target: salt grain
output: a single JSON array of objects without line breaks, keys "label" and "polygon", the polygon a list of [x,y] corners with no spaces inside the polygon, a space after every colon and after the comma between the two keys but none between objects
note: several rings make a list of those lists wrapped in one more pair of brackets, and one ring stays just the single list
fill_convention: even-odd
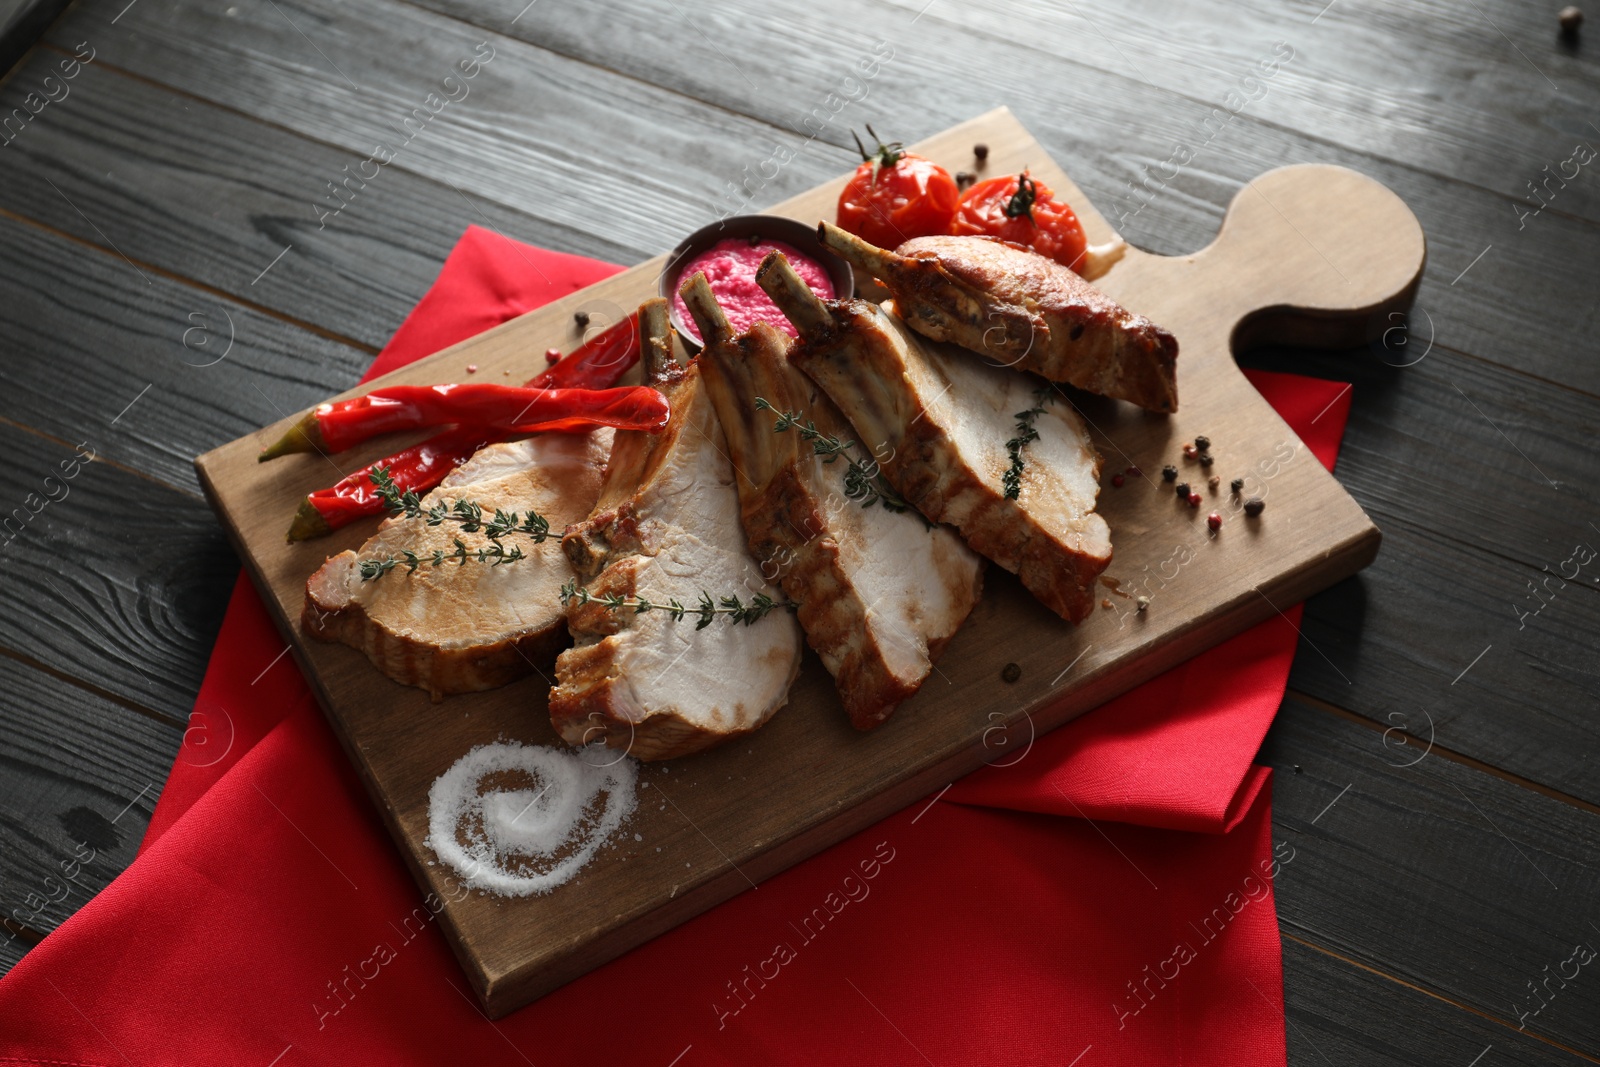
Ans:
[{"label": "salt grain", "polygon": [[[634,811],[637,764],[629,758],[598,766],[585,759],[588,752],[510,743],[476,746],[435,781],[429,793],[429,846],[472,887],[507,897],[548,893],[571,879]],[[522,788],[508,788],[508,781],[525,780]]]}]

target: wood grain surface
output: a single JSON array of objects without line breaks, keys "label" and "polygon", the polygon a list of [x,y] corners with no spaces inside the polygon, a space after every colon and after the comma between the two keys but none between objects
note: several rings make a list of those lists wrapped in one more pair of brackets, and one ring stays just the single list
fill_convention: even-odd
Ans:
[{"label": "wood grain surface", "polygon": [[[1108,573],[1153,593],[1150,613],[1133,613],[1127,593],[1076,630],[1055,619],[1000,574],[924,690],[884,728],[859,736],[846,725],[824,670],[810,661],[778,719],[746,743],[644,772],[650,787],[678,796],[670,813],[645,805],[634,819],[636,833],[673,846],[610,849],[585,872],[582,883],[546,897],[505,903],[476,895],[446,908],[447,930],[488,1010],[502,1014],[877,819],[1000,752],[1008,732],[1045,731],[1367,564],[1377,549],[1377,529],[1240,374],[1229,353],[1237,330],[1334,347],[1364,341],[1374,315],[1407,307],[1424,262],[1422,231],[1404,204],[1374,181],[1341,168],[1298,166],[1265,174],[1239,194],[1214,244],[1196,255],[1168,258],[1130,249],[1099,283],[1132,309],[1149,315],[1180,338],[1180,413],[1167,419],[1086,395],[1068,397],[1093,427],[1109,471],[1137,465],[1149,471],[1101,497],[1118,555]],[[352,650],[309,642],[297,628],[306,577],[331,550],[327,543],[284,544],[282,523],[304,492],[324,476],[324,457],[298,456],[261,466],[256,452],[287,426],[283,422],[199,458],[204,486],[305,663],[326,708],[420,880],[437,891],[447,873],[427,847],[427,788],[474,744],[502,736],[549,744],[555,737],[542,713],[544,678],[431,706],[422,693],[389,683]],[[397,372],[382,381],[455,381],[467,362],[526,378],[544,348],[566,336],[573,306],[607,299],[629,308],[654,290],[659,258]],[[918,149],[955,167],[982,141],[995,174],[1027,165],[1071,203],[1087,201],[1008,112],[996,111],[924,142]],[[1238,516],[1225,490],[1210,492],[1202,512],[1179,504],[1157,471],[1201,431],[1212,437],[1218,475],[1246,477],[1246,494],[1266,496],[1271,510],[1258,522]],[[806,221],[829,216],[841,178],[776,209]],[[1021,664],[1024,680],[997,698],[993,684],[1008,659]],[[1105,220],[1086,210],[1082,218],[1093,242],[1114,236]],[[1181,552],[1187,570],[1176,580],[1149,579]],[[1220,537],[1206,534],[1204,510],[1230,513]],[[1203,467],[1190,463],[1184,478],[1201,484]],[[348,531],[332,549],[361,540],[362,531]],[[469,718],[439,713],[458,706],[472,710]]]}]

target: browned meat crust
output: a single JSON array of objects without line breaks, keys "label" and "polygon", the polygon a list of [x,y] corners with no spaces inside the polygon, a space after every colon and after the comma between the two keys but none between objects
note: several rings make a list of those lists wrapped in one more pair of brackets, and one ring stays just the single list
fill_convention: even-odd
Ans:
[{"label": "browned meat crust", "polygon": [[940,236],[911,239],[894,252],[882,250],[825,223],[818,228],[826,244],[887,286],[907,324],[929,338],[956,343],[994,362],[1163,413],[1177,411],[1176,360],[1179,346],[1174,336],[1143,316],[1130,312],[1069,269],[1037,253],[997,239],[972,236]]},{"label": "browned meat crust", "polygon": [[[737,496],[721,430],[696,363],[684,371],[675,361],[664,301],[652,300],[641,307],[645,380],[668,397],[672,416],[661,434],[619,431],[594,514],[566,529],[561,546],[593,597],[647,598],[660,605],[672,596],[691,604],[704,588],[713,596],[779,592],[762,581],[738,528]],[[572,601],[565,616],[576,645],[559,656],[548,710],[563,739],[578,745],[600,741],[642,760],[668,759],[698,751],[758,728],[783,705],[800,661],[799,629],[790,613],[779,610],[748,627],[719,620],[702,633],[693,622],[671,622],[659,611],[643,613]]]},{"label": "browned meat crust", "polygon": [[931,519],[955,526],[973,549],[1016,574],[1034,595],[1060,616],[1076,623],[1093,611],[1095,580],[1112,558],[1109,530],[1094,510],[1100,461],[1079,418],[1063,404],[1048,404],[1035,423],[1041,438],[1029,445],[1018,498],[1006,498],[1001,478],[1009,463],[1004,443],[1013,433],[1014,412],[1031,407],[1034,379],[986,366],[965,357],[926,348],[888,312],[862,300],[818,301],[813,294],[780,284],[771,276],[777,262],[770,259],[757,279],[802,332],[803,342],[790,353],[791,362],[812,377],[850,419],[858,439],[870,443],[893,487]]},{"label": "browned meat crust", "polygon": [[982,563],[949,530],[926,524],[918,514],[864,508],[843,496],[844,457],[824,464],[796,430],[774,433],[774,412],[757,409],[757,397],[782,412],[800,412],[823,433],[848,441],[854,433],[845,418],[816,385],[787,362],[790,338],[762,322],[734,338],[708,288],[686,290],[686,299],[707,344],[698,362],[719,414],[738,475],[742,522],[752,553],[762,564],[763,574],[778,581],[791,601],[799,602],[798,618],[809,642],[834,677],[845,710],[858,730],[877,726],[921,687],[939,654],[968,615],[981,593]]}]

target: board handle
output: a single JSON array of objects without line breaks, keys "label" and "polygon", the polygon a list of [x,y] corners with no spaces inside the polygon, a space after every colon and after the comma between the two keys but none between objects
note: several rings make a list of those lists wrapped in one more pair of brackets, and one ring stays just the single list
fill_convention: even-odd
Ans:
[{"label": "board handle", "polygon": [[1236,281],[1228,290],[1234,300],[1232,346],[1236,352],[1266,342],[1323,348],[1343,348],[1364,345],[1392,324],[1390,313],[1407,311],[1414,299],[1426,261],[1426,238],[1416,216],[1396,194],[1375,180],[1343,166],[1308,164],[1273,169],[1250,182],[1233,198],[1215,242],[1192,258]]}]

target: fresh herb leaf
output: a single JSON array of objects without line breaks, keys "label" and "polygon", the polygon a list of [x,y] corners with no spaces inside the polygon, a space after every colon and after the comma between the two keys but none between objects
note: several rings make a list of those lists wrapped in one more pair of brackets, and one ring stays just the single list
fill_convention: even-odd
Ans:
[{"label": "fresh herb leaf", "polygon": [[627,598],[617,594],[594,595],[573,580],[563,585],[560,594],[561,605],[598,603],[613,611],[629,609],[636,615],[652,611],[664,611],[674,623],[692,617],[696,619],[695,630],[701,630],[712,624],[718,616],[725,616],[730,622],[749,626],[779,608],[794,610],[799,606],[792,602],[775,600],[765,594],[756,594],[747,604],[737,596],[724,596],[715,600],[703,590],[695,607],[687,607],[674,597],[664,605],[654,603],[644,598]]},{"label": "fresh herb leaf", "polygon": [[453,538],[454,551],[435,549],[425,557],[410,548],[380,559],[361,560],[358,571],[363,581],[381,578],[402,563],[410,574],[425,564],[437,567],[452,561],[461,566],[471,561],[498,566],[527,558],[520,545],[502,545],[502,539],[515,535],[526,535],[537,545],[549,537],[549,522],[531,509],[525,515],[496,509],[492,519],[485,521],[482,507],[474,501],[460,500],[448,504],[442,501],[425,508],[415,490],[400,491],[388,469],[380,466],[372,469],[369,476],[388,514],[419,521],[435,527],[448,523],[458,524],[461,533],[482,533],[491,543],[475,550],[470,548],[458,537]]},{"label": "fresh herb leaf", "polygon": [[1039,416],[1044,413],[1046,401],[1052,397],[1052,387],[1047,383],[1034,391],[1035,405],[1029,409],[1016,413],[1016,436],[1006,442],[1011,467],[1001,476],[1005,498],[1015,500],[1020,496],[1021,480],[1024,469],[1023,448],[1040,437],[1034,424]]},{"label": "fresh herb leaf", "polygon": [[879,503],[888,511],[900,513],[909,509],[908,503],[883,477],[878,462],[869,456],[864,463],[850,458],[848,452],[858,446],[852,441],[842,440],[835,436],[823,434],[810,420],[803,420],[798,412],[780,411],[762,397],[756,397],[756,409],[775,413],[774,432],[783,433],[793,428],[812,445],[814,454],[822,458],[824,463],[831,464],[842,456],[847,460],[843,482],[847,499],[859,502],[863,508]]}]

